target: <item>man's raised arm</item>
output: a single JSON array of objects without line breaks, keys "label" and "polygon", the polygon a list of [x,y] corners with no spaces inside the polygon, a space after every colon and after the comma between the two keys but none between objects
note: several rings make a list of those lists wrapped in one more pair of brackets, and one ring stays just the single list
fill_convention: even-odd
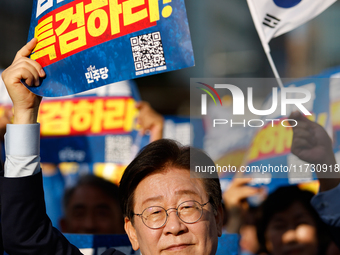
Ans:
[{"label": "man's raised arm", "polygon": [[4,248],[7,253],[12,254],[56,254],[60,255],[67,254],[81,254],[79,250],[68,242],[62,234],[52,226],[51,222],[46,213],[42,183],[42,178],[40,168],[39,141],[40,127],[37,121],[39,106],[42,98],[34,94],[25,87],[22,82],[23,81],[29,86],[39,86],[41,80],[45,74],[40,64],[28,58],[36,45],[37,40],[33,39],[22,48],[17,54],[11,66],[6,69],[2,74],[2,79],[13,102],[14,116],[13,124],[8,124],[5,139],[6,160],[5,163],[5,177],[0,179],[1,213],[2,231]]}]

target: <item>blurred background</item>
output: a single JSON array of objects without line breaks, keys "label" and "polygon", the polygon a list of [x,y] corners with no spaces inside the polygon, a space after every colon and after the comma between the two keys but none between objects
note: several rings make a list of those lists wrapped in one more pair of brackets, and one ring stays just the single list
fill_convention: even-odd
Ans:
[{"label": "blurred background", "polygon": [[[161,115],[190,116],[190,78],[274,78],[273,74],[254,26],[246,0],[216,0],[212,1],[194,0],[185,0],[195,58],[196,67],[135,79],[143,101],[147,101]],[[340,2],[338,1],[323,13],[311,21],[288,33],[271,40],[270,45],[273,59],[282,78],[301,78],[318,74],[328,68],[340,66],[340,27]],[[265,197],[267,190],[259,188],[258,184],[276,187],[282,185],[295,178],[294,185],[304,179],[295,176],[282,178],[258,178],[259,182],[251,184],[250,181],[230,181],[221,176],[222,187],[225,191],[224,201],[226,213],[225,228],[228,233],[240,233],[242,237],[240,244],[243,251],[255,253],[258,249],[255,226],[257,214],[256,207]],[[187,145],[190,141],[190,133],[196,134],[204,148],[219,165],[237,165],[243,163],[253,138],[254,130],[235,128],[225,132],[225,128],[203,131],[203,125],[200,121],[201,134],[191,129],[189,118],[180,120],[176,119],[168,120],[168,128],[163,133],[164,137],[179,140],[184,137],[188,142],[181,142]],[[43,167],[45,176],[44,182],[48,213],[56,227],[62,213],[60,204],[64,186],[68,186],[68,181],[73,182],[79,173],[88,173],[91,167],[96,175],[118,179],[126,166],[110,164],[112,160],[105,159],[91,161],[88,165],[80,160],[80,165],[59,163],[59,167],[64,176],[64,181],[54,164],[47,164]],[[10,65],[16,53],[27,41],[32,4],[33,0],[0,0],[0,71]],[[292,133],[288,134],[284,132],[266,133],[250,148],[265,148],[267,154],[261,152],[253,164],[262,164],[262,160],[273,165],[280,165],[278,158],[289,165],[297,158],[290,154],[290,142]],[[329,91],[322,87],[317,92],[319,98],[323,91],[327,100],[316,102],[317,106],[332,105],[333,128],[337,135],[336,151],[340,159],[340,94],[337,83],[337,88],[334,102],[329,102]],[[77,143],[67,137],[72,145],[61,149],[68,154],[83,153],[79,148],[86,148],[86,153],[101,154],[97,148],[107,149],[99,146],[91,140],[97,147],[93,152],[81,143]],[[271,91],[271,87],[263,85],[254,87],[254,98],[261,102]],[[257,192],[240,196],[242,189],[249,184],[254,186]],[[124,147],[128,152],[134,152],[136,144],[142,147],[141,138],[135,134],[137,143]],[[317,183],[307,184],[303,188],[315,192],[319,189]],[[125,143],[113,141],[118,146],[110,149],[114,152],[121,152]],[[45,139],[45,148],[50,147],[52,151],[57,151],[49,139]],[[209,116],[219,115],[218,108],[208,107],[213,110]],[[283,211],[286,216],[286,212],[296,200],[292,199]],[[276,148],[283,144],[285,151],[276,152]],[[340,255],[340,249],[336,253],[327,253],[327,255]],[[272,152],[266,149],[272,144]],[[175,133],[174,137],[168,136],[170,132]],[[103,137],[103,144],[109,144]],[[292,194],[297,194],[297,190],[292,190]],[[230,224],[236,222],[238,226]],[[46,162],[57,163],[51,160]],[[99,163],[96,169],[95,162]],[[292,195],[286,198],[297,197]],[[223,108],[223,113],[228,112]],[[104,162],[109,164],[99,164]]]},{"label": "blurred background", "polygon": [[[212,1],[192,0],[186,0],[187,11],[195,57],[196,66],[178,71],[142,78],[136,80],[143,100],[147,101],[158,111],[163,114],[189,115],[189,90],[190,78],[246,77],[274,77],[263,50],[248,9],[246,0],[216,0]],[[340,65],[340,35],[338,25],[340,21],[340,2],[337,2],[319,16],[306,24],[291,32],[274,39],[270,43],[273,58],[276,64],[281,77],[298,78],[316,74],[328,68]],[[24,0],[0,0],[0,69],[6,68],[11,62],[17,50],[23,46],[27,40],[32,5],[32,1]],[[270,88],[261,88],[256,92],[258,97],[263,97],[271,92]]]}]

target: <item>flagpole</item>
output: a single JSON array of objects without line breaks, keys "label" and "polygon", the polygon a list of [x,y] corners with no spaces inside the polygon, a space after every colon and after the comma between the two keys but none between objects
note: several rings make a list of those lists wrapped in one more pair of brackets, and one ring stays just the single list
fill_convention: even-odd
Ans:
[{"label": "flagpole", "polygon": [[251,0],[247,0],[248,4],[255,26],[260,38],[260,40],[264,49],[264,50],[269,62],[275,77],[281,89],[283,88],[283,84],[276,67],[274,62],[270,53],[270,48],[268,44],[265,39],[265,37],[262,30],[261,25],[259,22],[258,16],[257,15],[256,10]]},{"label": "flagpole", "polygon": [[268,53],[267,51],[266,54],[267,57],[273,72],[278,83],[281,89],[283,88],[283,84],[281,79],[277,70],[274,62],[270,53],[270,49]]}]

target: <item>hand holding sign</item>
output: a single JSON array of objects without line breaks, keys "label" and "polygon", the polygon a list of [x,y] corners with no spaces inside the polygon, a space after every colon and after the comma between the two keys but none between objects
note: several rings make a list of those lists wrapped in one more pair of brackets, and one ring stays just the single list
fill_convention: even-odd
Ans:
[{"label": "hand holding sign", "polygon": [[22,79],[29,86],[40,86],[40,78],[45,77],[45,73],[39,63],[28,58],[38,41],[34,38],[18,51],[12,64],[12,65],[2,72],[2,77],[8,92],[13,102],[14,112],[14,124],[29,124],[36,123],[40,103],[42,98],[29,91],[22,83]]},{"label": "hand holding sign", "polygon": [[[39,0],[33,0],[32,16],[28,38],[37,38],[38,42],[30,58],[35,60],[43,66],[46,73],[46,78],[39,87],[30,87],[29,89],[36,94],[47,97],[65,96],[92,89],[120,81],[133,79],[139,77],[180,69],[194,65],[194,59],[185,7],[184,0],[174,1],[165,1],[151,0],[147,1],[131,0],[102,0],[98,1],[72,0],[67,1]],[[172,36],[174,31],[177,36]]]},{"label": "hand holding sign", "polygon": [[317,174],[320,181],[320,191],[324,191],[333,188],[339,184],[340,178],[339,174],[333,170],[336,165],[336,162],[333,151],[332,146],[332,141],[323,127],[316,123],[310,120],[304,116],[299,112],[293,112],[289,117],[289,119],[295,119],[298,123],[296,127],[293,127],[293,139],[291,148],[291,152],[301,159],[310,163],[314,164],[316,168],[319,166],[326,166],[322,171],[318,171],[318,169],[314,169]]},{"label": "hand holding sign", "polygon": [[289,119],[295,119],[298,124],[293,129],[293,140],[291,149],[292,153],[299,157],[302,160],[315,164],[331,164],[335,163],[334,155],[332,148],[332,141],[323,127],[315,122],[311,121],[299,112],[293,112],[289,117]]}]

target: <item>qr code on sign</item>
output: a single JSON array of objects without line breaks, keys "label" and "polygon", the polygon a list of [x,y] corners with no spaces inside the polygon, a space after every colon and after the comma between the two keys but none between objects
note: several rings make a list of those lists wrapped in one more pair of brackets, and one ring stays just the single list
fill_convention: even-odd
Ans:
[{"label": "qr code on sign", "polygon": [[155,33],[146,34],[130,38],[133,55],[135,67],[136,71],[162,66],[166,64],[165,61],[164,52],[160,34],[160,32],[153,32]]}]

